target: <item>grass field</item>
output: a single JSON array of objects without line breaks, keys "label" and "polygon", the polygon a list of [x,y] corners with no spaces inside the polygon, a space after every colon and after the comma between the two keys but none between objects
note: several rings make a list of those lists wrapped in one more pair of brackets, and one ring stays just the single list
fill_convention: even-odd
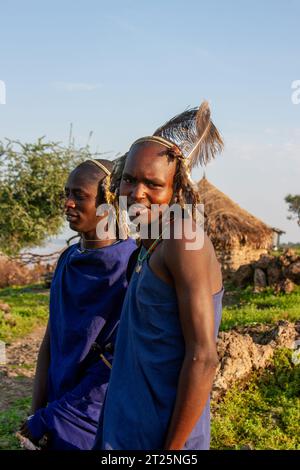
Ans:
[{"label": "grass field", "polygon": [[[254,294],[250,287],[243,290],[233,288],[232,286],[225,286],[226,290],[230,290],[230,305],[223,306],[223,313],[221,326],[221,330],[225,331],[230,329],[235,326],[244,325],[249,325],[257,323],[273,323],[279,320],[284,319],[291,321],[295,321],[300,319],[300,286],[296,287],[295,291],[288,295],[282,294],[274,294],[272,288],[260,293]],[[37,285],[23,287],[11,287],[0,290],[0,302],[7,303],[11,306],[11,312],[7,318],[0,310],[0,340],[4,341],[9,343],[15,339],[26,335],[35,327],[45,323],[48,316],[48,306],[49,296],[48,291],[44,291],[41,286]]]},{"label": "grass field", "polygon": [[[213,412],[211,449],[226,449],[237,450],[245,448],[252,449],[272,449],[281,450],[296,449],[300,450],[300,401],[299,397],[300,381],[300,367],[292,365],[291,358],[291,351],[281,350],[275,356],[272,366],[261,375],[254,376],[244,390],[237,386],[231,389],[219,405],[212,403]],[[14,434],[20,423],[27,415],[30,404],[30,398],[17,399],[8,410],[1,414],[0,421],[0,449],[19,449],[18,443]]]},{"label": "grass field", "polygon": [[291,351],[282,349],[276,352],[272,366],[260,375],[253,376],[245,389],[237,385],[230,390],[220,404],[214,406],[214,417],[212,421],[212,449],[237,449],[246,448],[258,450],[262,449],[285,450],[300,450],[300,400],[299,396],[300,384],[300,366],[295,366],[291,360]]},{"label": "grass field", "polygon": [[25,397],[17,400],[11,405],[9,409],[1,413],[0,418],[0,450],[19,450],[20,448],[18,441],[14,435],[16,431],[20,427],[20,423],[28,416],[31,400],[31,397]]},{"label": "grass field", "polygon": [[8,314],[4,314],[0,309],[0,340],[10,344],[15,339],[22,337],[29,333],[36,327],[40,325],[45,324],[48,316],[48,306],[49,296],[48,292],[43,290],[42,286],[38,285],[31,285],[33,286],[19,287],[11,287],[0,290],[0,302],[8,304],[11,308],[11,312]]},{"label": "grass field", "polygon": [[300,319],[300,286],[296,286],[295,290],[289,294],[275,294],[271,288],[267,289],[263,292],[255,294],[252,291],[251,286],[243,290],[233,288],[229,286],[230,292],[230,305],[224,306],[221,326],[221,330],[225,331],[230,329],[235,326],[244,325],[249,325],[257,323],[273,323],[279,320],[284,320],[295,321]]},{"label": "grass field", "polygon": [[[299,397],[300,383],[300,366],[295,366],[290,359],[291,351],[281,350],[275,356],[272,366],[259,375],[253,375],[245,389],[238,384],[229,391],[220,403],[213,403],[212,438],[212,449],[239,449],[243,448],[260,449],[300,449],[299,435],[300,409]],[[228,286],[230,290],[227,303],[223,311],[222,330],[228,330],[235,326],[259,323],[272,323],[282,319],[293,321],[300,319],[300,286],[290,295],[276,294],[270,289],[260,294],[253,294],[250,288],[241,291]],[[0,339],[9,343],[20,337],[25,336],[35,328],[46,323],[48,312],[49,293],[39,286],[13,287],[0,290],[0,302],[10,304],[11,312],[7,315],[0,313]],[[28,412],[30,404],[30,396],[17,399],[0,416],[0,449],[18,449],[18,444],[14,436],[15,431]]]}]

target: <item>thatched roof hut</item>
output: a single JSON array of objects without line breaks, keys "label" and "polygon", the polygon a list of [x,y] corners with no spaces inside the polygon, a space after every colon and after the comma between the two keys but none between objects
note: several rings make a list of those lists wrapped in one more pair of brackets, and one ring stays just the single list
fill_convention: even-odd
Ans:
[{"label": "thatched roof hut", "polygon": [[230,271],[238,269],[239,266],[255,260],[259,258],[261,254],[265,253],[273,247],[273,228],[267,225],[242,208],[214,186],[203,176],[198,185],[201,201],[204,205],[205,221],[205,228],[211,239],[223,268]]}]

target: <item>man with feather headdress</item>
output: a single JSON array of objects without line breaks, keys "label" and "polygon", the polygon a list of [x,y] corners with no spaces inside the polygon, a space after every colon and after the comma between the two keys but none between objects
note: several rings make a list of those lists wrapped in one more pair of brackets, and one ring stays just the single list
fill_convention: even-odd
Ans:
[{"label": "man with feather headdress", "polygon": [[[154,240],[141,236],[141,245],[123,306],[111,378],[96,438],[95,449],[150,450],[208,449],[210,438],[209,397],[217,364],[216,339],[221,317],[223,289],[220,266],[216,258],[212,244],[201,228],[193,221],[193,234],[202,231],[203,246],[192,250],[186,249],[187,242],[191,242],[191,234],[184,233],[181,239],[175,238],[176,226],[182,224],[182,220],[175,219],[170,221],[170,239],[163,239],[162,234],[165,230],[162,212],[159,216],[159,236]],[[190,170],[198,163],[206,163],[222,149],[223,143],[219,133],[211,120],[208,104],[204,102],[199,108],[188,110],[172,119],[158,129],[153,135],[139,139],[132,145],[128,153],[120,158],[113,171],[110,190],[117,196],[127,196],[129,208],[139,205],[139,222],[149,227],[153,221],[151,208],[152,204],[191,204],[195,206],[198,201],[198,196],[190,176]]]}]

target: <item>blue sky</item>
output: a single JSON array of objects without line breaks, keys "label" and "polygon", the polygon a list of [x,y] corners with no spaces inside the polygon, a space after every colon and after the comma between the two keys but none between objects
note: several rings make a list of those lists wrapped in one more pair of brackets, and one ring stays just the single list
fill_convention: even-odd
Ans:
[{"label": "blue sky", "polygon": [[[189,106],[197,106],[204,98],[210,101],[213,119],[223,134],[226,145],[224,153],[205,169],[208,179],[246,209],[269,224],[287,231],[284,241],[300,241],[300,230],[296,223],[287,220],[287,207],[283,200],[286,193],[300,193],[300,105],[292,104],[292,82],[300,79],[300,0],[267,0],[261,1],[229,0],[197,1],[193,0],[111,1],[12,1],[0,4],[0,78],[6,85],[6,105],[0,105],[0,139],[7,137],[30,142],[43,134],[53,140],[67,142],[70,123],[73,123],[73,134],[78,145],[85,145],[89,132],[93,131],[91,145],[94,150],[109,152],[112,159],[117,152],[124,152],[135,138],[150,133],[164,121]],[[193,173],[198,180],[203,172],[201,168]]]}]

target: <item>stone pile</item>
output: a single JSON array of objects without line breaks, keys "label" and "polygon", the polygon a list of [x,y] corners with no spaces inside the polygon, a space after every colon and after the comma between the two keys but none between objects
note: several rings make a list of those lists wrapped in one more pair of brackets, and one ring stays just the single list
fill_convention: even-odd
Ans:
[{"label": "stone pile", "polygon": [[299,346],[300,330],[300,322],[292,323],[282,320],[273,325],[268,325],[260,324],[251,326],[237,327],[227,332],[220,332],[218,338],[217,344],[219,363],[213,387],[212,396],[214,400],[220,399],[232,385],[246,383],[254,371],[262,370],[269,366],[276,350],[280,348],[288,348],[296,351]]},{"label": "stone pile", "polygon": [[254,292],[258,292],[269,286],[274,288],[276,292],[291,293],[294,289],[295,285],[300,285],[300,256],[295,253],[292,249],[286,249],[281,256],[263,255],[258,260],[248,264],[242,265],[233,275],[232,279],[235,285],[240,288],[243,288],[250,284],[254,286]]}]

